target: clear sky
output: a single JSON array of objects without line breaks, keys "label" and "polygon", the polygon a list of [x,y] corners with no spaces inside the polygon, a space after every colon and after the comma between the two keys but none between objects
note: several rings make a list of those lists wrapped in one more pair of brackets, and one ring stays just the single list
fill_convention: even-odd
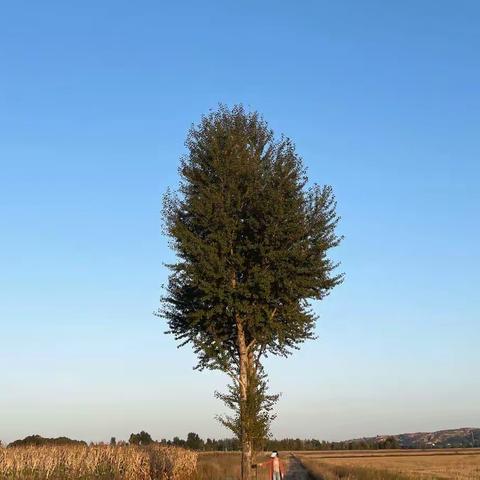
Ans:
[{"label": "clear sky", "polygon": [[341,260],[347,281],[315,309],[319,312],[318,338],[288,360],[268,359],[272,390],[283,393],[273,435],[342,439],[366,435],[480,425],[479,227],[480,81],[480,4],[476,1],[194,1],[188,2],[126,1],[38,2],[17,0],[1,4],[0,23],[0,439],[7,441],[33,433],[97,440],[128,437],[131,432],[146,429],[155,438],[198,432],[202,436],[228,436],[212,417],[222,409],[212,392],[225,386],[222,374],[193,372],[194,359],[189,349],[177,350],[162,321],[154,316],[167,272],[161,263],[172,258],[161,232],[161,196],[168,186],[176,185],[178,161],[189,125],[219,103],[242,103],[263,113],[274,130],[292,137],[305,161],[311,180],[332,185],[337,195],[345,240],[334,256]]}]

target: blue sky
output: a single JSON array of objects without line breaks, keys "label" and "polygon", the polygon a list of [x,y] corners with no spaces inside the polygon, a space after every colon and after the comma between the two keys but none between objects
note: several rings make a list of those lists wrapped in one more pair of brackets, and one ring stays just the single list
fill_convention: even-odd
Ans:
[{"label": "blue sky", "polygon": [[319,313],[318,338],[288,360],[268,359],[272,390],[283,392],[273,435],[332,439],[462,426],[480,426],[478,271],[480,267],[479,243],[480,63],[479,6],[475,1],[156,2],[142,1],[25,2],[21,0],[1,5],[0,24],[0,439],[7,441],[33,433],[100,440],[145,429],[155,438],[198,432],[203,436],[228,435],[212,418],[222,409],[212,392],[226,383],[222,374],[193,372],[194,358],[188,349],[177,350],[172,338],[164,335],[165,325],[154,316],[167,272],[161,263],[172,258],[161,232],[161,196],[168,186],[176,185],[178,161],[189,125],[220,102],[230,105],[240,102],[263,113],[272,128],[293,138],[314,182],[333,185],[338,199],[345,241],[336,253],[347,281],[315,309]]}]

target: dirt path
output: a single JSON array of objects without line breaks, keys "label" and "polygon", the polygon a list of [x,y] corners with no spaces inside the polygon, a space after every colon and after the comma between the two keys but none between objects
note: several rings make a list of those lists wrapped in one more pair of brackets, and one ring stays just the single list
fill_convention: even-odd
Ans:
[{"label": "dirt path", "polygon": [[292,454],[288,461],[288,468],[286,472],[285,479],[283,480],[313,480],[307,471],[303,466],[299,460]]}]

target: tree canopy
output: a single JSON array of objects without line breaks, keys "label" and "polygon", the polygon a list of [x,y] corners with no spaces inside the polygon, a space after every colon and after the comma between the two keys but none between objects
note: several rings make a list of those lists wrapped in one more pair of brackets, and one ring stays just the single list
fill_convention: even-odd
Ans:
[{"label": "tree canopy", "polygon": [[312,337],[316,318],[308,303],[309,299],[323,299],[342,279],[342,275],[333,273],[337,265],[327,257],[328,250],[338,245],[341,239],[334,233],[338,221],[332,187],[308,186],[305,170],[292,142],[284,137],[276,140],[272,131],[257,112],[247,113],[241,105],[230,110],[223,106],[201,119],[200,125],[191,127],[186,143],[188,153],[181,161],[179,190],[166,195],[164,205],[166,229],[179,262],[169,265],[171,273],[161,313],[167,320],[171,332],[182,344],[191,343],[198,355],[200,368],[218,368],[228,371],[232,360],[238,358],[238,318],[242,322],[246,343],[260,354],[269,353],[285,355],[300,343]]},{"label": "tree canopy", "polygon": [[140,431],[142,432],[136,434],[132,433],[129,438],[129,443],[135,445],[148,445],[152,443],[153,443],[153,439],[151,438],[150,434],[144,431]]}]

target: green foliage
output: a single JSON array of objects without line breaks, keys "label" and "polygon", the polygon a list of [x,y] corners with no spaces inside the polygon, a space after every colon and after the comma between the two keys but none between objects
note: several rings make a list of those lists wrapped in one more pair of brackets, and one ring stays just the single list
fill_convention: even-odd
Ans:
[{"label": "green foliage", "polygon": [[46,438],[39,435],[31,435],[22,439],[16,440],[10,443],[8,447],[35,446],[50,446],[73,445],[82,445],[86,446],[88,444],[83,441],[75,440],[65,437],[50,438]]},{"label": "green foliage", "polygon": [[282,439],[268,439],[266,443],[266,450],[293,451],[305,451],[328,450],[376,450],[389,448],[394,449],[402,448],[394,436],[389,439],[379,441],[374,437],[355,440],[339,441],[333,442],[315,439],[286,438]]},{"label": "green foliage", "polygon": [[179,261],[169,266],[171,273],[159,315],[167,319],[169,330],[182,345],[191,343],[199,359],[198,368],[216,368],[229,372],[239,362],[237,320],[241,320],[247,344],[259,357],[266,353],[286,355],[304,341],[313,337],[315,317],[308,305],[308,299],[322,299],[342,280],[342,276],[333,273],[337,265],[326,256],[328,251],[339,244],[340,239],[335,232],[338,220],[335,210],[336,205],[331,187],[306,186],[307,180],[302,162],[290,140],[286,138],[275,140],[273,133],[258,113],[247,113],[240,105],[230,109],[222,106],[202,119],[199,125],[191,128],[186,143],[188,154],[181,160],[180,171],[181,182],[177,193],[168,192],[164,200],[165,227]]},{"label": "green foliage", "polygon": [[398,440],[394,437],[393,436],[389,436],[384,440],[380,442],[379,441],[378,448],[381,449],[395,449],[400,448]]},{"label": "green foliage", "polygon": [[191,432],[189,434],[188,432],[186,443],[185,441],[185,446],[190,449],[195,450],[202,450],[204,446],[204,442],[197,433]]},{"label": "green foliage", "polygon": [[[245,419],[245,426],[253,441],[253,448],[257,451],[263,451],[270,434],[270,425],[277,416],[272,411],[280,396],[277,394],[273,395],[268,393],[268,383],[267,376],[264,372],[260,364],[257,371],[254,370],[249,373],[250,377],[248,383]],[[227,393],[215,393],[216,397],[223,401],[224,403],[234,414],[231,415],[216,416],[220,423],[232,432],[237,438],[241,437],[242,424],[241,423],[241,398],[238,383],[234,382],[233,384],[229,385]]]},{"label": "green foliage", "polygon": [[136,434],[132,433],[129,438],[129,443],[135,445],[142,445],[142,446],[151,444],[153,441],[149,433],[148,433],[144,431],[139,432],[141,433]]},{"label": "green foliage", "polygon": [[185,447],[186,443],[186,440],[181,439],[177,436],[175,436],[172,441],[171,444],[171,445],[181,447]]}]

